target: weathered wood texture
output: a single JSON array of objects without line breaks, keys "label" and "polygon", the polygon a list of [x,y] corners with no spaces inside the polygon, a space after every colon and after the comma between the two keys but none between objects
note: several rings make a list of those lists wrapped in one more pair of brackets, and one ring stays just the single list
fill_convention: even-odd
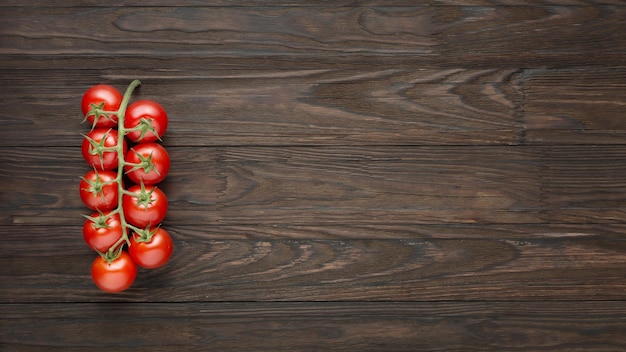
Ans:
[{"label": "weathered wood texture", "polygon": [[[0,298],[2,302],[121,301],[151,302],[236,301],[473,301],[522,300],[531,301],[554,300],[624,300],[624,272],[626,244],[622,241],[603,238],[592,233],[570,233],[526,239],[489,238],[433,239],[208,239],[200,227],[179,228],[167,227],[176,238],[176,254],[167,267],[149,271],[141,269],[136,284],[137,289],[113,296],[98,292],[90,281],[88,266],[95,256],[82,243],[75,245],[81,227],[61,227],[51,236],[45,227],[20,228],[48,245],[36,244],[30,247],[22,232],[5,236],[8,243],[2,251],[0,274],[6,280]],[[41,277],[55,285],[42,285]]]},{"label": "weathered wood texture", "polygon": [[[0,131],[0,146],[56,146],[79,145],[81,136],[77,131],[84,131],[76,98],[94,82],[113,82],[122,89],[133,78],[140,78],[147,87],[138,96],[159,101],[169,110],[172,123],[165,142],[170,146],[281,145],[442,145],[598,144],[625,144],[626,119],[622,118],[626,93],[626,68],[550,69],[388,69],[381,66],[368,70],[317,69],[313,70],[208,70],[186,66],[175,70],[162,72],[123,69],[47,70],[43,81],[40,69],[4,70],[1,78],[5,100],[1,103],[5,128]],[[32,139],[33,126],[48,132]],[[59,87],[58,83],[69,79],[73,83]],[[65,108],[50,111],[52,106]],[[57,129],[59,123],[68,128]]]},{"label": "weathered wood texture", "polygon": [[[580,302],[574,310],[569,302],[526,303],[510,302],[483,303],[479,302],[437,303],[284,303],[279,305],[266,303],[166,304],[101,304],[3,305],[3,319],[14,321],[12,334],[1,335],[3,346],[10,350],[24,348],[29,351],[106,351],[112,348],[118,351],[191,351],[206,350],[208,345],[219,350],[252,351],[318,351],[323,350],[358,351],[430,351],[453,350],[473,351],[496,350],[519,351],[613,351],[626,348],[626,340],[621,332],[625,323],[626,309],[623,301],[612,302]],[[41,334],[41,330],[53,332],[55,344],[51,346],[48,337]],[[103,333],[103,326],[107,326],[107,333]],[[23,311],[31,312],[26,318]],[[120,325],[110,325],[111,320]]]},{"label": "weathered wood texture", "polygon": [[[263,225],[401,224],[474,223],[512,224],[549,223],[622,223],[625,216],[623,204],[626,199],[626,146],[609,146],[481,147],[476,146],[432,147],[171,147],[172,170],[160,187],[167,193],[170,204],[167,221],[176,224]],[[0,207],[0,225],[80,224],[82,219],[78,214],[86,211],[77,194],[79,176],[90,170],[84,163],[78,147],[32,148],[21,147],[0,156],[0,177],[6,199]]]},{"label": "weathered wood texture", "polygon": [[[322,6],[345,7],[367,7],[374,6],[397,7],[433,6],[444,6],[448,5],[459,6],[525,6],[542,6],[565,5],[569,7],[574,6],[590,6],[594,5],[601,6],[605,5],[620,6],[626,5],[623,0],[429,0],[417,2],[410,0],[320,0],[313,2],[304,0],[217,0],[208,2],[200,0],[112,0],[104,4],[100,1],[94,0],[76,0],[64,6],[113,7],[192,7],[196,8],[243,7],[318,7]],[[18,6],[23,7],[56,7],[60,5],[54,0],[35,0],[25,3],[14,0],[6,0],[1,3],[0,7]]]},{"label": "weathered wood texture", "polygon": [[[263,7],[114,7],[99,8],[89,7],[8,7],[1,14],[3,33],[1,54],[11,57],[33,56],[64,58],[107,57],[113,66],[119,57],[149,57],[163,59],[194,59],[197,65],[212,66],[217,62],[229,66],[284,68],[356,67],[369,68],[373,66],[425,68],[432,67],[466,67],[509,68],[574,65],[598,65],[613,66],[626,64],[623,24],[626,17],[626,6],[501,6],[495,7],[463,6],[373,7],[346,6],[294,7],[281,6]],[[176,61],[152,66],[158,69],[177,67]],[[92,62],[85,60],[81,67],[94,67]]]},{"label": "weathered wood texture", "polygon": [[[557,0],[311,1],[73,1],[59,6],[56,1],[40,0],[25,3],[8,0],[0,5],[0,350],[15,351],[197,351],[317,351],[321,350],[404,351],[617,351],[626,349],[626,114],[626,2],[615,0]],[[173,158],[172,171],[162,185],[171,204],[164,225],[175,238],[175,255],[165,268],[141,271],[134,287],[119,295],[102,294],[90,281],[89,268],[95,255],[80,238],[84,209],[77,192],[79,177],[88,170],[80,154],[81,132],[80,97],[89,86],[103,82],[123,89],[135,77],[144,83],[134,98],[155,99],[167,109],[171,123],[163,142]]]}]

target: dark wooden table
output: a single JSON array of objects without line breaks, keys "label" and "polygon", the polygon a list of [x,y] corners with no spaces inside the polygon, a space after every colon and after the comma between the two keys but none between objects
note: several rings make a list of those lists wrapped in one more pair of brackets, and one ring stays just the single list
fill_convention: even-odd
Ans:
[{"label": "dark wooden table", "polygon": [[[5,0],[0,6],[0,198],[0,350],[5,351],[445,351],[617,351],[626,349],[626,2],[615,0],[586,0],[282,1],[106,1],[83,0],[70,2]],[[95,255],[81,240],[82,215],[87,213],[78,196],[79,177],[89,170],[80,153],[81,136],[89,127],[81,123],[80,100],[85,89],[102,82],[123,90],[135,78],[144,83],[133,99],[155,99],[167,109],[171,123],[163,142],[173,159],[172,170],[163,186],[171,208],[163,225],[174,236],[175,250],[171,263],[157,270],[141,270],[133,287],[122,294],[104,294],[91,283],[90,266]]]}]

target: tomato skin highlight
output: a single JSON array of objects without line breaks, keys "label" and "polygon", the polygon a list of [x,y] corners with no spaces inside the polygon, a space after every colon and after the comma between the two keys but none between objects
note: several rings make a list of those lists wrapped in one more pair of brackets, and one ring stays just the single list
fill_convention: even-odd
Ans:
[{"label": "tomato skin highlight", "polygon": [[137,168],[127,164],[124,169],[128,178],[137,184],[143,183],[145,185],[154,185],[164,180],[168,174],[171,164],[170,157],[165,148],[161,145],[157,143],[140,143],[131,148],[126,154],[125,159],[126,163],[138,164],[142,163],[142,157],[144,160],[149,158],[151,166],[147,170],[142,167]]},{"label": "tomato skin highlight", "polygon": [[109,263],[106,259],[101,256],[96,257],[96,258],[92,264],[91,273],[92,279],[96,286],[103,291],[111,293],[120,292],[129,288],[133,283],[137,274],[137,266],[132,260],[130,256],[126,251],[122,251],[118,258]]},{"label": "tomato skin highlight", "polygon": [[117,115],[113,114],[109,115],[109,119],[105,116],[100,116],[94,125],[95,115],[89,111],[92,111],[93,105],[98,106],[102,105],[102,111],[115,112],[120,108],[123,97],[121,93],[116,89],[109,85],[100,84],[90,88],[83,94],[81,105],[83,115],[92,126],[103,128],[110,128],[117,127],[118,119]]},{"label": "tomato skin highlight", "polygon": [[149,242],[142,242],[139,235],[135,233],[131,236],[129,249],[128,250],[131,257],[136,264],[144,268],[153,269],[161,267],[169,261],[173,251],[173,242],[171,237],[167,231],[160,227],[149,231],[155,231]]},{"label": "tomato skin highlight", "polygon": [[[95,154],[95,149],[91,142],[87,139],[91,139],[97,143],[101,143],[103,140],[103,146],[109,148],[113,148],[117,146],[118,140],[118,131],[114,129],[99,128],[93,130],[87,134],[82,143],[81,150],[83,157],[88,164],[98,170],[114,170],[118,168],[118,154],[114,151],[104,151],[101,156],[99,154]],[[128,148],[125,140],[124,139],[122,148],[123,150],[123,154],[125,154]]]},{"label": "tomato skin highlight", "polygon": [[[79,194],[82,201],[85,206],[92,210],[107,211],[111,210],[117,207],[119,190],[117,182],[112,182],[117,178],[117,174],[115,172],[106,170],[104,171],[95,171],[93,170],[86,173],[79,184]],[[107,182],[111,182],[100,187],[101,192],[94,194],[91,190],[91,186],[88,181],[105,183]]]},{"label": "tomato skin highlight", "polygon": [[[126,221],[139,228],[156,227],[166,216],[168,205],[167,199],[164,193],[156,186],[145,186],[146,193],[151,193],[148,201],[142,202],[137,195],[133,196],[126,194],[123,195],[122,204],[123,211]],[[129,192],[139,194],[141,193],[141,187],[137,184],[128,189]]]},{"label": "tomato skin highlight", "polygon": [[123,234],[123,230],[119,214],[102,213],[102,217],[98,212],[91,214],[91,218],[97,220],[103,220],[105,227],[98,227],[98,224],[90,219],[88,219],[84,222],[83,229],[83,235],[85,242],[89,247],[105,254],[116,242],[122,238]]},{"label": "tomato skin highlight", "polygon": [[168,126],[168,117],[164,108],[156,102],[149,100],[140,100],[129,105],[125,113],[124,122],[124,128],[128,130],[135,128],[141,125],[141,120],[144,119],[149,122],[149,126],[157,133],[150,131],[145,131],[142,138],[142,131],[129,131],[126,135],[131,141],[143,143],[154,142],[162,138],[166,131]]}]

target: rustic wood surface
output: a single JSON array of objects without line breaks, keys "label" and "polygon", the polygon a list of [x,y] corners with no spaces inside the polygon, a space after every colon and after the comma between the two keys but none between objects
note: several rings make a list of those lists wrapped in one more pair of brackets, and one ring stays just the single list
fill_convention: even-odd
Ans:
[{"label": "rustic wood surface", "polygon": [[[0,351],[355,351],[618,351],[626,349],[626,5],[620,0],[576,0],[298,1],[107,1],[20,1],[7,0],[0,3]],[[134,78],[143,83],[134,98],[155,99],[167,109],[171,124],[163,143],[172,156],[172,171],[163,185],[171,207],[163,225],[174,236],[175,252],[169,265],[156,270],[141,270],[133,287],[122,294],[104,294],[92,284],[88,270],[95,254],[84,245],[81,235],[84,209],[77,192],[79,177],[89,170],[80,153],[81,134],[89,128],[81,123],[80,100],[86,88],[102,82],[122,89]]]}]

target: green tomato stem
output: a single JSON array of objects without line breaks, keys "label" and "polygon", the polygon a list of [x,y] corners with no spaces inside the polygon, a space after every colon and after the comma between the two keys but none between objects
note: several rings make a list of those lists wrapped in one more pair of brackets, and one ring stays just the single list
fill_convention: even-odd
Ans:
[{"label": "green tomato stem", "polygon": [[130,224],[127,224],[128,228],[134,232],[139,232],[143,231],[143,229],[136,227]]},{"label": "green tomato stem", "polygon": [[133,80],[126,89],[119,109],[116,113],[118,117],[118,140],[115,148],[118,158],[118,170],[116,180],[118,187],[118,205],[115,212],[119,214],[121,226],[122,226],[122,237],[113,245],[109,251],[112,254],[115,250],[118,254],[122,251],[117,248],[125,242],[128,246],[130,242],[128,235],[128,230],[135,228],[126,222],[122,206],[123,196],[128,192],[123,188],[122,178],[123,176],[125,163],[124,158],[125,157],[123,147],[125,135],[127,133],[124,126],[124,118],[126,110],[133,92],[141,83],[139,80]]},{"label": "green tomato stem", "polygon": [[133,197],[138,195],[137,193],[131,192],[125,189],[123,189],[123,194],[130,196],[134,196]]},{"label": "green tomato stem", "polygon": [[135,167],[140,167],[144,166],[145,162],[135,163],[128,162],[124,161],[124,165],[126,166]]}]

